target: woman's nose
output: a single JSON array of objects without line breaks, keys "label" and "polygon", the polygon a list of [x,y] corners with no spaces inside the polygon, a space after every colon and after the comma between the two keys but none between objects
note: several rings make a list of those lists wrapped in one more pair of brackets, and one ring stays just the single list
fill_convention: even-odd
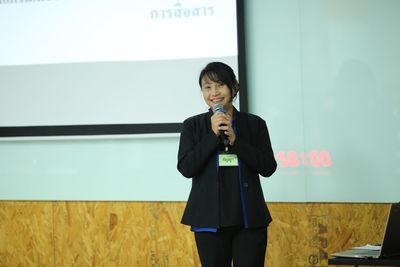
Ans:
[{"label": "woman's nose", "polygon": [[217,87],[215,85],[213,88],[212,86],[211,93],[213,95],[218,95],[219,93],[219,91]]}]

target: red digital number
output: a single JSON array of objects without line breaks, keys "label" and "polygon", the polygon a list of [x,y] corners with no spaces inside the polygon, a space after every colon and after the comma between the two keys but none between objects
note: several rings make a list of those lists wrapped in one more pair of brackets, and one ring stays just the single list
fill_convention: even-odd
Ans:
[{"label": "red digital number", "polygon": [[308,154],[304,152],[299,153],[296,151],[292,150],[287,152],[283,151],[278,151],[276,154],[276,158],[280,166],[284,168],[291,167],[297,167],[300,165],[306,165],[310,164],[313,167],[330,167],[332,164],[332,158],[328,150],[323,150],[319,151],[315,150],[310,151]]}]

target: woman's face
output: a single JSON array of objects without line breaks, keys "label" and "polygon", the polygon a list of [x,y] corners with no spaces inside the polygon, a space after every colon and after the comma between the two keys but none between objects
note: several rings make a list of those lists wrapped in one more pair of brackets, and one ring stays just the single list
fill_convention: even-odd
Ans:
[{"label": "woman's face", "polygon": [[215,82],[211,80],[206,76],[205,75],[202,79],[201,86],[203,97],[208,106],[212,108],[216,103],[219,103],[223,105],[226,110],[230,110],[232,106],[232,99],[229,87],[225,84]]}]

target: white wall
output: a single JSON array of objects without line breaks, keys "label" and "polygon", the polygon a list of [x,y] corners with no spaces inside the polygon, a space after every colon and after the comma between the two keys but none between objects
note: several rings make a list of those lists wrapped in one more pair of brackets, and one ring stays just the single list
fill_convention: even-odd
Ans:
[{"label": "white wall", "polygon": [[[255,0],[246,2],[246,25],[249,110],[267,120],[274,149],[280,164],[278,171],[270,178],[262,180],[267,201],[302,201],[391,202],[398,201],[398,191],[400,172],[400,57],[400,20],[399,16],[400,2],[395,0],[340,1],[298,0]],[[176,170],[176,158],[178,146],[178,135],[169,136],[84,139],[25,140],[0,142],[0,199],[110,200],[147,200],[151,201],[186,200],[190,187],[190,181],[182,177]],[[326,162],[326,158],[313,158],[312,164],[326,163],[325,166],[312,166],[310,160],[311,151],[330,153],[331,165]]]}]

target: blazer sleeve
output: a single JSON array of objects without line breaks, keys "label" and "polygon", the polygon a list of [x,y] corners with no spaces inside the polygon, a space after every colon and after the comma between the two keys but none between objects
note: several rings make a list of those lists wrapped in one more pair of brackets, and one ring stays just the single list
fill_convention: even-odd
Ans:
[{"label": "blazer sleeve", "polygon": [[187,178],[191,178],[197,176],[203,169],[207,163],[215,153],[220,141],[218,137],[211,131],[205,131],[205,127],[201,127],[201,123],[192,118],[184,121],[180,137],[177,168],[182,175]]},{"label": "blazer sleeve", "polygon": [[236,139],[231,151],[237,154],[241,161],[243,161],[251,170],[256,172],[265,177],[269,177],[276,171],[277,165],[274,155],[267,127],[265,121],[260,118],[256,121],[255,129],[256,130],[252,131],[251,142],[247,139],[240,136],[236,136]]}]

